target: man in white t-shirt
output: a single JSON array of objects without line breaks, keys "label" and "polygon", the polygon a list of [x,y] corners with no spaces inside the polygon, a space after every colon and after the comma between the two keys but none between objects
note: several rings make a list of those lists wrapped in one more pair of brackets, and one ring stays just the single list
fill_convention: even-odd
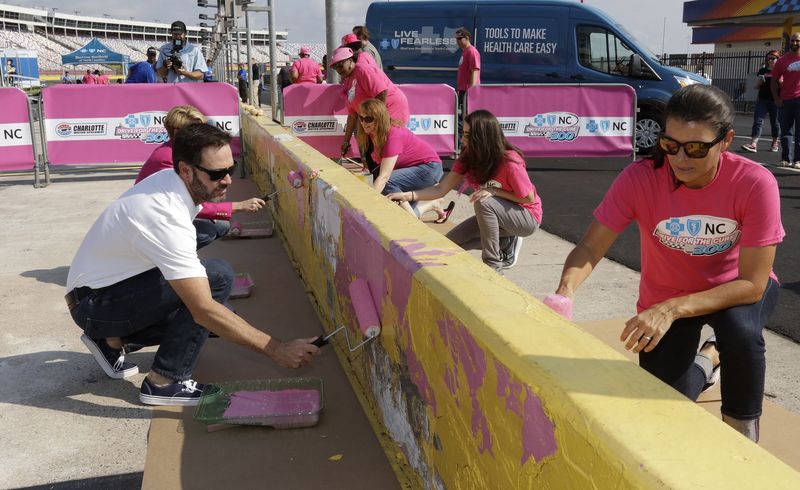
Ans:
[{"label": "man in white t-shirt", "polygon": [[294,368],[306,365],[319,350],[311,343],[315,338],[282,342],[255,328],[224,306],[232,290],[234,275],[230,264],[220,259],[199,260],[196,250],[196,233],[192,221],[201,208],[200,203],[220,201],[225,197],[234,169],[229,134],[205,123],[185,126],[177,135],[173,147],[174,170],[165,169],[141,181],[106,208],[87,234],[74,259],[68,275],[66,301],[73,319],[84,332],[81,338],[108,376],[119,379],[138,373],[138,367],[125,361],[126,346],[159,345],[150,372],[142,383],[139,401],[152,405],[197,405],[203,386],[191,379],[192,371],[210,331],[228,340],[265,354],[283,367]]},{"label": "man in white t-shirt", "polygon": [[166,78],[167,83],[186,83],[203,82],[205,73],[208,69],[205,59],[200,48],[188,42],[186,25],[181,21],[176,21],[171,24],[170,30],[172,41],[161,46],[155,68],[159,77]]}]

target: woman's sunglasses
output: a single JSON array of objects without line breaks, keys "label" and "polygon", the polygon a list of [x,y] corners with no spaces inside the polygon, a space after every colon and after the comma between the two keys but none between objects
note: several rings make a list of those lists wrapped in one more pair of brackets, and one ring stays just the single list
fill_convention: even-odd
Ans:
[{"label": "woman's sunglasses", "polygon": [[371,116],[366,116],[360,115],[359,117],[361,122],[365,124],[367,124],[371,123],[375,121],[375,118]]},{"label": "woman's sunglasses", "polygon": [[682,147],[685,154],[690,158],[702,158],[706,157],[710,149],[722,140],[727,135],[727,130],[722,132],[717,138],[710,142],[692,141],[682,143],[662,134],[659,138],[659,146],[667,155],[676,155]]},{"label": "woman's sunglasses", "polygon": [[235,162],[233,165],[227,168],[215,170],[210,170],[200,166],[193,167],[205,173],[209,176],[209,180],[216,182],[224,178],[228,175],[233,175],[236,166]]}]

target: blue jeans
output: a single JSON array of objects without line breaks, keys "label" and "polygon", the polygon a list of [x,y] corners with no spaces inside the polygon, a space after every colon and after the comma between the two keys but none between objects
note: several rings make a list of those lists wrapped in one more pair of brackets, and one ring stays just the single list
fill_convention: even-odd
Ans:
[{"label": "blue jeans", "polygon": [[781,147],[782,145],[781,160],[791,163],[797,158],[800,158],[800,139],[794,137],[795,126],[800,127],[800,98],[783,101],[783,105],[780,109],[779,114],[781,133]]},{"label": "blue jeans", "polygon": [[[71,312],[73,320],[91,339],[101,339],[111,337],[121,337],[124,344],[146,345],[159,345],[152,366],[153,371],[170,379],[181,381],[190,379],[203,345],[210,332],[196,323],[189,311],[158,269],[155,268],[104,288],[92,289],[87,287],[75,288],[78,304]],[[233,268],[226,262],[218,259],[201,260],[206,269],[212,296],[218,303],[225,303],[231,294],[234,278]]]},{"label": "blue jeans", "polygon": [[704,372],[694,361],[702,326],[708,323],[714,331],[721,364],[721,375],[722,413],[740,420],[750,420],[761,417],[765,375],[765,344],[762,333],[769,317],[777,303],[779,287],[775,281],[770,279],[766,290],[760,301],[753,304],[736,306],[707,315],[676,320],[654,350],[650,352],[640,352],[639,357],[640,366],[693,401],[697,399],[707,380]]},{"label": "blue jeans", "polygon": [[194,219],[193,223],[196,229],[197,235],[197,249],[207,246],[217,239],[228,234],[231,226],[228,220]]},{"label": "blue jeans", "polygon": [[751,136],[754,140],[760,138],[764,121],[766,115],[769,114],[773,140],[777,140],[780,135],[779,114],[779,110],[776,104],[771,100],[763,99],[759,98],[756,103],[754,114],[754,119],[751,134]]},{"label": "blue jeans", "polygon": [[[396,192],[404,192],[418,190],[436,185],[442,177],[443,173],[442,163],[438,162],[429,162],[416,166],[394,169],[382,192],[385,195]],[[416,208],[416,201],[408,202],[414,210]]]}]

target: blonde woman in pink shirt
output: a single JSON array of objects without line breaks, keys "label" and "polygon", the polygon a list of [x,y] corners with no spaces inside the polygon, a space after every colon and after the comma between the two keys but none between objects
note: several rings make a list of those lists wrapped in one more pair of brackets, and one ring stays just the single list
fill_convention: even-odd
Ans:
[{"label": "blonde woman in pink shirt", "polygon": [[[781,222],[779,193],[776,179],[766,168],[728,150],[734,139],[734,111],[728,95],[711,85],[693,85],[678,90],[669,101],[665,113],[666,124],[653,158],[635,162],[622,171],[594,212],[594,221],[567,258],[556,293],[570,299],[617,238],[633,220],[639,225],[642,263],[637,315],[627,321],[620,337],[626,348],[638,354],[640,366],[694,401],[721,376],[722,420],[749,438],[758,442],[765,376],[765,347],[762,331],[776,305],[779,287],[772,269],[777,246],[785,235]],[[702,326],[709,325],[715,332],[697,352]]]}]

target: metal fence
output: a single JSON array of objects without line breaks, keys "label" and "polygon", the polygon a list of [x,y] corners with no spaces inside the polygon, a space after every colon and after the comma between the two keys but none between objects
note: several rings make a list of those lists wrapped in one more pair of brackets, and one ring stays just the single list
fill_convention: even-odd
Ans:
[{"label": "metal fence", "polygon": [[762,67],[766,54],[769,50],[757,51],[735,52],[721,54],[707,53],[665,55],[662,61],[664,65],[676,67],[699,74],[711,80],[711,84],[726,92],[731,98],[737,111],[742,112],[752,112],[755,102],[756,92],[754,84],[755,80],[755,73]]}]

